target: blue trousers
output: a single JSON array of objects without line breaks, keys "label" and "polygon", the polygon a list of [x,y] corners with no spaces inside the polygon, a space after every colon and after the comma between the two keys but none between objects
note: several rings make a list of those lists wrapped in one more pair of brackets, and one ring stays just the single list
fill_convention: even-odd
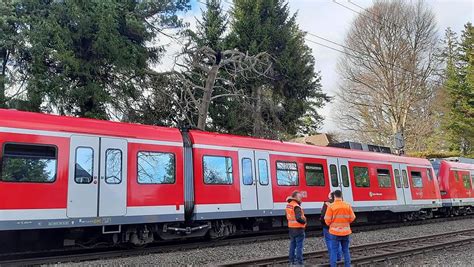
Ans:
[{"label": "blue trousers", "polygon": [[292,264],[303,265],[303,246],[305,237],[305,233],[301,232],[300,234],[296,235],[290,235],[289,259],[289,263]]},{"label": "blue trousers", "polygon": [[[323,234],[328,251],[329,255],[331,252],[331,235],[329,232],[329,228],[325,227],[323,227]],[[342,258],[342,248],[339,244],[339,247],[337,251],[337,261],[340,261]]]},{"label": "blue trousers", "polygon": [[339,236],[331,235],[331,244],[330,261],[330,266],[333,267],[337,266],[337,251],[341,246],[344,259],[344,265],[345,267],[349,267],[351,266],[351,262],[349,248],[350,240],[350,236]]}]

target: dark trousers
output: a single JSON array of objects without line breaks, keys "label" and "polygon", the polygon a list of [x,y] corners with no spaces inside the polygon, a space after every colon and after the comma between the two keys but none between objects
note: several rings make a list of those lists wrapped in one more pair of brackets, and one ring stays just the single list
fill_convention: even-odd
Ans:
[{"label": "dark trousers", "polygon": [[[323,234],[328,251],[329,255],[331,252],[331,235],[329,232],[329,228],[325,227],[323,227]],[[337,250],[337,261],[340,261],[342,258],[342,249],[340,245],[339,244],[339,248]]]},{"label": "dark trousers", "polygon": [[349,249],[350,239],[350,235],[346,236],[336,236],[331,234],[331,246],[330,259],[330,263],[331,267],[336,266],[337,260],[337,252],[339,249],[339,247],[341,247],[344,258],[344,265],[345,267],[349,267],[351,266],[351,262]]},{"label": "dark trousers", "polygon": [[295,264],[302,265],[303,263],[303,247],[305,236],[305,234],[304,229],[290,229],[290,237],[289,256],[289,260],[290,264]]}]

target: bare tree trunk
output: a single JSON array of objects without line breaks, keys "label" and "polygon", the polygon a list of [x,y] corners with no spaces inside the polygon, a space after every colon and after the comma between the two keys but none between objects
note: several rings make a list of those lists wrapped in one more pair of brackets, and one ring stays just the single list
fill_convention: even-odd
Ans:
[{"label": "bare tree trunk", "polygon": [[253,92],[254,104],[254,110],[253,131],[253,136],[262,137],[262,120],[263,122],[262,115],[262,86],[259,86],[254,88]]},{"label": "bare tree trunk", "polygon": [[199,108],[198,121],[197,128],[202,129],[200,130],[205,130],[207,117],[212,95],[213,95],[214,84],[219,70],[219,65],[213,65],[208,74],[206,81],[205,88],[202,100]]}]

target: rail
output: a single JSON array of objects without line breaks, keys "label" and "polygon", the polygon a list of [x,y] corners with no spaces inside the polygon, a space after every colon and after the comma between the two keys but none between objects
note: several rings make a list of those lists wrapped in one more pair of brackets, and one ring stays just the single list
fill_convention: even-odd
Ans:
[{"label": "rail", "polygon": [[[351,247],[351,256],[353,265],[359,265],[372,264],[402,257],[450,247],[461,246],[467,243],[474,243],[474,228],[438,234],[380,242],[365,244]],[[288,255],[272,257],[220,264],[219,266],[265,266],[283,264],[288,264]],[[328,266],[327,250],[320,250],[311,252],[304,253],[305,260],[307,264],[321,266]]]},{"label": "rail", "polygon": [[[143,255],[204,248],[209,247],[215,247],[268,241],[288,238],[287,229],[278,232],[272,231],[262,231],[256,234],[249,234],[246,236],[238,236],[231,238],[211,241],[207,240],[193,240],[170,242],[163,242],[142,247],[131,249],[127,247],[100,247],[85,249],[74,248],[76,249],[42,251],[9,253],[0,254],[0,266],[38,265],[41,264],[52,264],[62,262],[79,262],[95,260],[102,260],[115,258],[136,256]],[[447,221],[471,219],[474,215],[466,215],[468,216],[456,217],[438,218],[421,221],[402,222],[398,222],[374,225],[372,224],[354,226],[353,232],[361,232],[414,225],[427,225]],[[307,233],[307,237],[321,236],[321,230],[315,229]],[[320,251],[320,258],[327,258],[326,251]],[[281,262],[286,262],[286,256],[282,258]],[[354,255],[354,247],[351,247],[351,251]]]}]

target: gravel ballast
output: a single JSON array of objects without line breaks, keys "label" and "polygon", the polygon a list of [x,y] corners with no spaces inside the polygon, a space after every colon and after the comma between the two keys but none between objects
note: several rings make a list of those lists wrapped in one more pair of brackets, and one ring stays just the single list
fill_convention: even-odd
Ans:
[{"label": "gravel ballast", "polygon": [[471,243],[467,245],[449,249],[433,251],[425,254],[421,254],[392,261],[393,262],[387,262],[384,264],[391,266],[474,266],[474,244]]},{"label": "gravel ballast", "polygon": [[[220,263],[227,263],[258,258],[286,255],[288,250],[288,240],[274,240],[247,244],[231,245],[212,248],[194,249],[183,251],[170,252],[125,258],[121,258],[77,263],[78,266],[86,266],[103,265],[113,266],[122,265],[214,265]],[[467,229],[474,227],[474,219],[459,220],[437,223],[411,226],[356,233],[352,235],[351,245],[360,245],[368,243],[387,241],[445,232]],[[468,249],[464,249],[457,251],[441,254],[429,263],[424,263],[428,254],[415,257],[410,257],[409,261],[400,260],[399,264],[404,265],[438,265],[459,265],[466,266],[474,263],[474,258],[473,254],[474,244]],[[322,237],[313,237],[305,239],[305,251],[312,251],[325,249],[325,245]],[[419,263],[415,264],[411,263],[413,258],[417,258]],[[463,256],[457,255],[464,252]]]}]

